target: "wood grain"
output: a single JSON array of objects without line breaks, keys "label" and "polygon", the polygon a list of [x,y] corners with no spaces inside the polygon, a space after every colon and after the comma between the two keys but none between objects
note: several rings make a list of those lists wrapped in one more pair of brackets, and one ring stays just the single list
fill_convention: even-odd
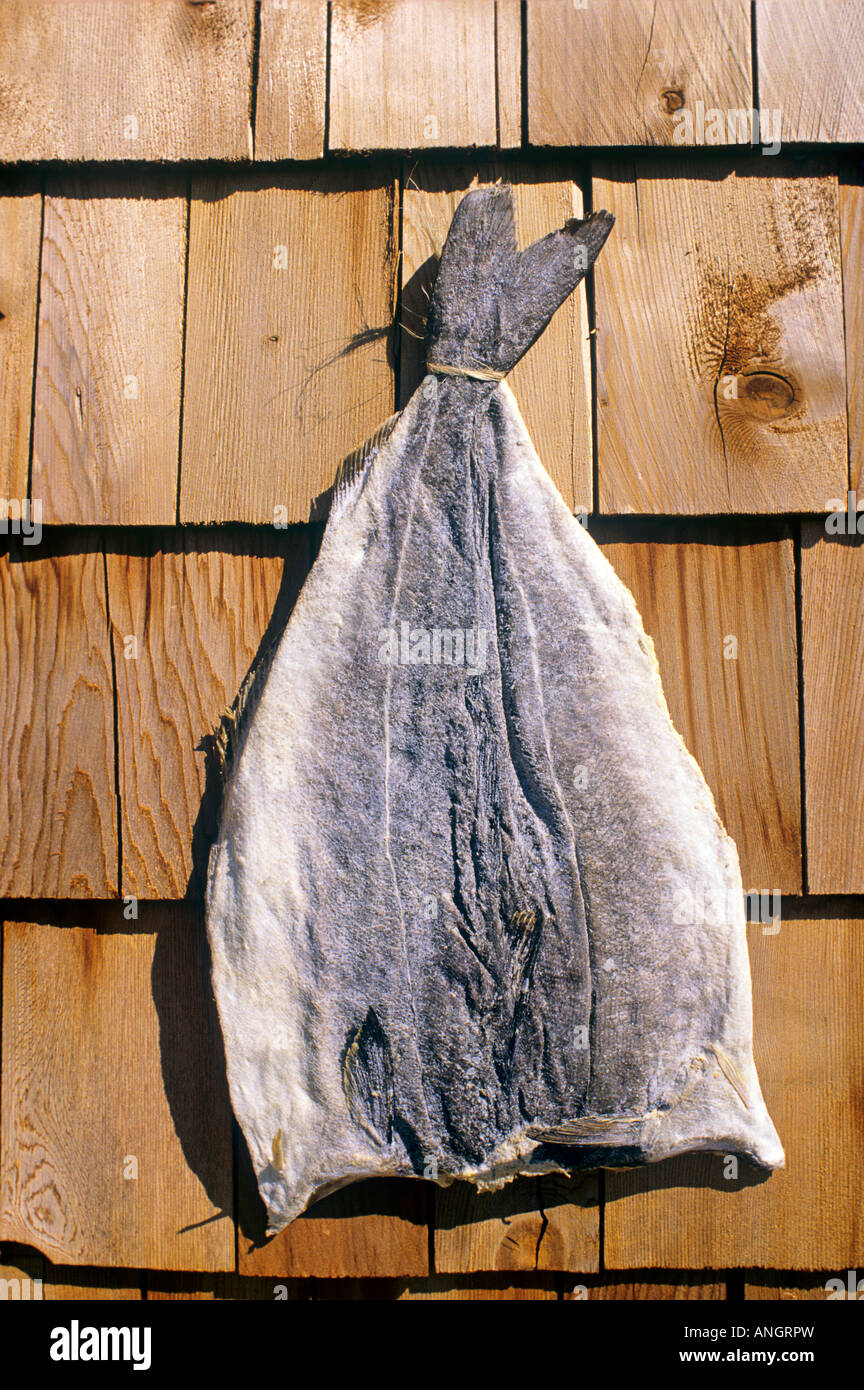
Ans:
[{"label": "wood grain", "polygon": [[521,0],[496,0],[495,17],[496,51],[497,134],[497,145],[501,150],[517,149],[522,143],[522,12]]},{"label": "wood grain", "polygon": [[724,1282],[704,1282],[697,1277],[678,1273],[673,1280],[658,1280],[642,1273],[636,1282],[628,1275],[608,1275],[581,1280],[566,1288],[563,1296],[566,1301],[613,1301],[630,1302],[653,1301],[724,1301],[726,1297],[726,1287]]},{"label": "wood grain", "polygon": [[175,521],[181,389],[186,211],[185,181],[178,173],[166,172],[129,179],[126,175],[91,178],[52,174],[47,181],[42,266],[34,434],[33,495],[42,499],[46,522],[85,524],[165,524]]},{"label": "wood grain", "polygon": [[550,1174],[539,1179],[540,1203],[545,1225],[541,1231],[536,1254],[536,1269],[555,1271],[593,1270],[599,1267],[600,1252],[599,1199],[599,1183],[597,1172],[587,1172],[571,1177],[560,1174]]},{"label": "wood grain", "polygon": [[80,926],[64,921],[6,922],[4,933],[2,1096],[2,1203],[0,1235],[35,1246],[51,1259],[65,1264],[215,1270],[233,1268],[231,1122],[220,1040],[209,983],[203,924],[187,908],[146,906],[136,922],[126,922],[119,907],[92,907]]},{"label": "wood grain", "polygon": [[47,1264],[44,1288],[45,1301],[142,1301],[144,1273],[133,1271],[128,1272],[97,1270],[81,1270],[74,1267],[54,1266]]},{"label": "wood grain", "polygon": [[334,151],[494,146],[497,138],[495,0],[354,0],[333,0],[331,8],[329,146]]},{"label": "wood grain", "polygon": [[555,1281],[548,1277],[537,1276],[533,1279],[515,1280],[502,1280],[492,1276],[480,1274],[469,1281],[436,1277],[423,1281],[412,1281],[397,1288],[393,1296],[399,1301],[544,1301],[557,1299],[557,1289]]},{"label": "wood grain", "polygon": [[[619,145],[738,144],[737,112],[742,112],[743,141],[750,140],[750,123],[746,116],[752,106],[750,8],[747,0],[607,0],[573,4],[573,0],[527,0],[528,128],[531,145]],[[727,114],[737,113],[731,130]]]},{"label": "wood grain", "polygon": [[472,1185],[459,1182],[436,1193],[435,1222],[435,1270],[441,1274],[462,1274],[477,1271],[565,1271],[598,1269],[600,1254],[598,1186],[596,1173],[587,1173],[574,1178],[557,1175],[518,1179],[497,1192],[478,1194]]},{"label": "wood grain", "polygon": [[753,1173],[741,1162],[738,1180],[725,1180],[722,1157],[710,1155],[677,1159],[651,1167],[606,1175],[605,1256],[607,1268],[711,1268],[848,1269],[860,1262],[864,1225],[864,1136],[861,1108],[864,1080],[864,921],[839,915],[849,907],[830,899],[799,909],[793,920],[788,907],[780,931],[772,936],[756,925],[748,930],[753,981],[756,1062],[765,1099],[786,1150],[786,1168],[751,1186]]},{"label": "wood grain", "polygon": [[277,1283],[272,1279],[258,1279],[244,1278],[235,1274],[151,1274],[146,1275],[147,1301],[307,1301],[312,1297],[311,1283],[291,1280]]},{"label": "wood grain", "polygon": [[42,196],[36,180],[32,178],[10,186],[0,199],[0,500],[0,521],[6,516],[5,503],[12,498],[21,503],[27,497],[32,393],[36,328],[42,205]]},{"label": "wood grain", "polygon": [[107,897],[117,893],[117,848],[114,782],[114,729],[112,680],[103,557],[98,539],[84,532],[32,546],[21,544],[0,555],[0,627],[4,656],[0,672],[0,728],[6,766],[0,785],[0,895],[10,897]]},{"label": "wood grain", "polygon": [[327,0],[262,0],[260,11],[260,38],[255,129],[255,159],[261,161],[281,159],[315,159],[323,156],[326,120],[327,48]]},{"label": "wood grain", "polygon": [[767,1272],[761,1276],[746,1280],[744,1287],[744,1296],[747,1301],[821,1301],[827,1299],[829,1291],[826,1287],[826,1279],[839,1276],[846,1284],[846,1272],[837,1275],[797,1276],[779,1272]]},{"label": "wood grain", "polygon": [[249,118],[254,0],[220,0],[207,4],[173,0],[62,0],[5,0],[0,10],[0,146],[3,160],[140,160],[243,159],[252,153]]},{"label": "wood grain", "polygon": [[397,240],[394,181],[375,169],[331,170],[324,172],[235,177],[203,176],[194,180],[191,210],[180,517],[183,522],[244,521],[267,523],[309,520],[317,497],[331,486],[339,463],[393,412],[394,377],[389,348],[397,271]]},{"label": "wood grain", "polygon": [[276,627],[284,623],[309,568],[309,538],[305,528],[254,536],[231,533],[215,542],[200,532],[162,533],[139,543],[124,536],[121,549],[107,555],[107,575],[117,679],[117,723],[123,859],[121,892],[145,898],[182,896],[202,892],[207,851],[215,833],[218,790],[211,736],[227,706],[232,703],[272,619]]},{"label": "wood grain", "polygon": [[843,488],[847,472],[844,356],[837,175],[810,173],[761,158],[736,166],[657,161],[595,165],[594,206],[610,208],[618,220],[596,268],[599,485],[601,511],[689,513],[819,511]]},{"label": "wood grain", "polygon": [[520,1279],[500,1275],[479,1273],[469,1279],[435,1275],[425,1279],[398,1280],[382,1279],[351,1279],[319,1280],[314,1282],[312,1296],[315,1301],[513,1301],[557,1299],[558,1295],[558,1281],[555,1276],[541,1275]]},{"label": "wood grain", "polygon": [[755,0],[760,106],[782,112],[782,139],[786,142],[850,142],[864,140],[864,13],[858,0],[807,0],[806,5],[782,0]]},{"label": "wood grain", "polygon": [[858,772],[864,752],[864,725],[861,718],[864,685],[864,539],[825,534],[825,526],[816,522],[802,523],[801,577],[803,685],[808,882],[809,892],[855,893],[864,891],[864,809]]},{"label": "wood grain", "polygon": [[5,1243],[0,1249],[0,1301],[42,1301],[45,1297],[45,1262],[40,1254],[25,1247]]},{"label": "wood grain", "polygon": [[603,552],[632,593],[656,650],[663,686],[674,725],[697,760],[714,795],[720,817],[738,847],[745,891],[801,893],[801,816],[794,561],[792,540],[727,524],[682,532],[680,525],[665,527],[662,539],[629,543],[620,527],[595,528]]},{"label": "wood grain", "polygon": [[[569,218],[583,215],[582,192],[561,166],[544,166],[533,170],[507,161],[467,165],[414,167],[404,191],[402,228],[401,393],[403,405],[419,383],[425,368],[425,320],[439,257],[453,213],[464,194],[475,182],[486,183],[502,178],[514,188],[518,241],[522,247],[562,225]],[[539,455],[570,509],[591,511],[593,493],[590,352],[585,287],[583,283],[557,312],[546,330],[508,377]]]},{"label": "wood grain", "polygon": [[241,1229],[239,1236],[238,1271],[245,1276],[334,1279],[425,1276],[429,1274],[429,1231],[430,1201],[429,1184],[413,1180],[374,1179],[345,1187],[312,1207],[263,1247],[252,1245]]},{"label": "wood grain", "polygon": [[845,176],[840,183],[840,217],[842,250],[849,448],[850,485],[859,492],[864,501],[864,184]]}]

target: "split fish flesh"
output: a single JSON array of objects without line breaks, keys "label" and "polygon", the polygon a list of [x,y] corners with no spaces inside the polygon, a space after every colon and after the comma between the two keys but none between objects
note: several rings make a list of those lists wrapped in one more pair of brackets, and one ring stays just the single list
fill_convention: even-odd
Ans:
[{"label": "split fish flesh", "polygon": [[353,1180],[382,1174],[466,1180],[491,1189],[520,1174],[648,1162],[695,1149],[741,1154],[770,1170],[784,1155],[762,1097],[752,1055],[750,983],[740,863],[699,768],[670,722],[655,656],[631,596],[541,466],[505,378],[597,257],[614,219],[599,211],[517,251],[511,189],[496,185],[468,192],[454,215],[430,304],[426,376],[408,403],[341,472],[318,558],[231,737],[220,828],[210,856],[205,913],[232,1100],[274,1233],[318,1198]]}]

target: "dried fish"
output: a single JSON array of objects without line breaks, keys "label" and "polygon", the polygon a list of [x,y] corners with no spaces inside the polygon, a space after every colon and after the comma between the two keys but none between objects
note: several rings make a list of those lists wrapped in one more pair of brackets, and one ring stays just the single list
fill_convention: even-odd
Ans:
[{"label": "dried fish", "polygon": [[[743,895],[736,849],[719,821],[709,789],[669,718],[653,651],[631,596],[564,504],[538,459],[504,378],[594,261],[614,220],[600,211],[517,251],[511,190],[497,185],[468,193],[454,215],[430,306],[426,377],[402,413],[386,424],[338,478],[321,552],[258,687],[230,731],[222,820],[207,879],[207,925],[233,1105],[246,1139],[273,1232],[345,1181],[386,1174],[469,1179],[484,1189],[518,1174],[649,1161],[697,1148],[737,1153],[770,1168],[784,1161],[754,1070]],[[700,904],[727,903],[720,916]]]}]

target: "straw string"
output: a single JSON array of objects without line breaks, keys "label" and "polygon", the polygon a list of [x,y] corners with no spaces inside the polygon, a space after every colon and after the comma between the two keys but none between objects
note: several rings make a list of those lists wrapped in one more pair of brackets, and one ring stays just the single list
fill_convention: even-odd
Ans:
[{"label": "straw string", "polygon": [[472,368],[428,361],[427,366],[427,372],[451,376],[462,376],[483,381],[501,381],[507,373],[489,368]]}]

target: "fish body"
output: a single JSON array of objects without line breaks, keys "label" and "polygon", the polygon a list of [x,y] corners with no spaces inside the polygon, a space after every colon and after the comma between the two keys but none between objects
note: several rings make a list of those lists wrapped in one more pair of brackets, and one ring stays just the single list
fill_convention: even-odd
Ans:
[{"label": "fish body", "polygon": [[207,883],[207,926],[232,1099],[274,1232],[343,1183],[376,1174],[461,1179],[492,1188],[521,1173],[654,1160],[699,1148],[742,1154],[771,1169],[784,1161],[753,1067],[743,891],[735,846],[722,827],[704,777],[671,723],[651,645],[630,594],[564,503],[539,460],[504,377],[598,254],[612,221],[601,213],[516,252],[510,189],[498,186],[468,194],[454,217],[430,308],[427,375],[409,402],[337,484],[321,550],[278,645],[232,760]]}]

